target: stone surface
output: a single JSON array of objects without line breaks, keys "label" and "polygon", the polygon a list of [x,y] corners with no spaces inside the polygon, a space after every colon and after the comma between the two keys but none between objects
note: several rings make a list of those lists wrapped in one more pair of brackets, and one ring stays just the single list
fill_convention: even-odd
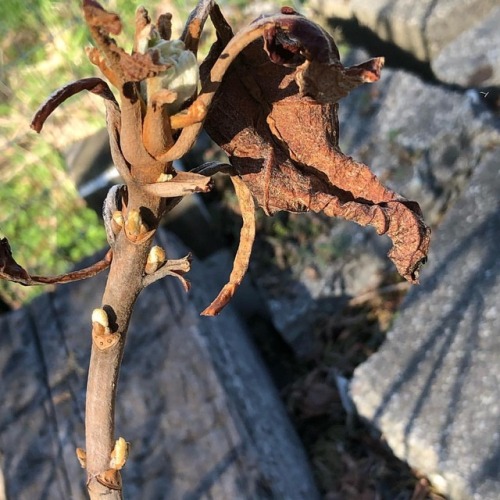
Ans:
[{"label": "stone surface", "polygon": [[442,49],[432,62],[432,68],[437,78],[441,81],[466,87],[477,87],[500,86],[500,6],[496,6],[486,18],[461,34]]},{"label": "stone surface", "polygon": [[382,348],[355,371],[351,392],[359,413],[380,430],[395,453],[416,469],[430,477],[437,487],[454,499],[495,500],[500,498],[500,307],[500,254],[497,247],[500,237],[499,193],[500,189],[500,149],[496,148],[484,158],[463,195],[457,200],[442,224],[435,232],[428,268],[422,272],[422,285],[409,294]]},{"label": "stone surface", "polygon": [[369,2],[362,0],[310,0],[310,7],[320,15],[331,19],[352,20],[373,31],[382,39],[393,43],[422,61],[431,61],[443,48],[460,34],[487,17],[493,7],[497,5],[496,0],[423,0],[416,2],[409,0],[373,0]]},{"label": "stone surface", "polygon": [[[353,223],[306,213],[291,216],[290,231],[290,241],[286,242],[282,239],[272,242],[274,255],[271,261],[259,255],[259,251],[255,251],[250,270],[253,279],[264,301],[274,326],[299,358],[309,357],[315,348],[314,326],[318,318],[339,314],[350,298],[376,288],[391,267],[391,263],[386,255],[390,245],[386,238],[381,238],[370,228],[361,228]],[[310,238],[303,226],[314,227],[313,234]],[[279,260],[284,260],[283,265],[276,265]]]},{"label": "stone surface", "polygon": [[[398,193],[420,204],[427,222],[433,226],[437,224],[449,205],[465,187],[468,178],[491,148],[500,145],[500,122],[481,102],[468,98],[467,94],[427,83],[407,72],[390,70],[386,67],[379,82],[358,88],[340,103],[340,144],[344,152],[369,165],[377,176]],[[363,56],[356,56],[356,60],[362,60]]]},{"label": "stone surface", "polygon": [[[305,456],[271,381],[237,317],[228,309],[219,318],[201,318],[197,313],[216,295],[215,282],[200,263],[195,262],[191,274],[194,292],[187,296],[174,279],[165,279],[147,288],[139,298],[131,324],[118,392],[116,433],[131,442],[131,453],[123,474],[126,497],[155,499],[318,498]],[[54,293],[42,295],[27,307],[0,317],[0,392],[3,396],[0,411],[0,455],[8,498],[24,499],[31,498],[85,498],[84,474],[75,458],[75,448],[84,446],[84,393],[89,354],[90,311],[98,305],[105,279],[104,273],[90,280],[59,287]],[[167,249],[171,258],[180,257],[183,252],[168,236]]]}]

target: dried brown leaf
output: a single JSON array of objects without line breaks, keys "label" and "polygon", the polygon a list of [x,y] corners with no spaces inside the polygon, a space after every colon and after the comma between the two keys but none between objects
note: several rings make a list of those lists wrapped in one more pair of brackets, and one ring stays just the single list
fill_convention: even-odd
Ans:
[{"label": "dried brown leaf", "polygon": [[352,90],[363,83],[377,81],[380,77],[380,72],[385,60],[379,57],[350,68],[345,68],[340,61],[339,52],[332,37],[325,30],[315,23],[296,13],[293,9],[284,7],[281,12],[285,15],[264,32],[264,49],[272,62],[285,66],[297,68],[294,76],[301,95],[313,97],[316,102],[326,103],[334,103],[348,94]]},{"label": "dried brown leaf", "polygon": [[83,5],[86,22],[91,27],[97,27],[105,29],[109,33],[116,35],[121,34],[122,26],[119,16],[117,14],[108,12],[95,0],[84,0]]},{"label": "dried brown leaf", "polygon": [[6,237],[2,239],[0,239],[0,278],[6,280],[24,284],[30,280],[30,276],[23,267],[18,264],[13,257],[9,242]]},{"label": "dried brown leaf", "polygon": [[[378,58],[351,68],[344,68],[338,59],[338,52],[333,39],[315,24],[294,14],[289,8],[265,32],[265,46],[260,39],[245,48],[225,76],[205,124],[210,135],[228,154],[231,162],[264,210],[270,214],[283,210],[292,212],[313,211],[341,217],[363,225],[373,225],[379,234],[388,234],[394,246],[389,254],[403,278],[417,284],[419,269],[426,259],[430,234],[417,203],[408,201],[382,185],[366,165],[357,162],[341,153],[338,142],[338,121],[336,100],[361,83],[377,80],[382,63]],[[222,51],[227,39],[220,39],[202,69],[202,77],[206,79],[211,65]],[[317,76],[322,70],[336,84],[329,87],[328,79]],[[222,22],[218,33],[227,33]]]},{"label": "dried brown leaf", "polygon": [[94,55],[90,61],[99,65],[114,84],[119,81],[122,85],[128,82],[139,82],[147,78],[155,76],[168,69],[169,65],[159,64],[159,54],[154,51],[149,51],[145,54],[135,52],[131,56],[118,46],[115,41],[109,34],[116,35],[121,32],[121,22],[118,15],[108,12],[96,0],[84,0],[83,7],[86,22],[94,40],[101,53],[105,58],[106,71],[101,67],[100,60]]},{"label": "dried brown leaf", "polygon": [[[221,47],[219,43],[214,46],[222,50],[212,52],[208,60],[210,64],[204,66],[210,69],[205,75],[201,91],[199,95],[192,105],[201,109],[208,109],[227,70],[241,51],[253,41],[261,37],[265,30],[280,20],[284,16],[271,16],[258,19],[237,33],[233,38],[228,41],[227,46]],[[170,162],[180,158],[192,148],[201,129],[205,117],[182,129],[174,145],[163,154],[156,158],[161,161]],[[219,36],[228,27],[227,23],[221,21],[223,17],[215,2],[210,12],[210,16],[215,25]],[[232,33],[230,27],[228,32]]]}]

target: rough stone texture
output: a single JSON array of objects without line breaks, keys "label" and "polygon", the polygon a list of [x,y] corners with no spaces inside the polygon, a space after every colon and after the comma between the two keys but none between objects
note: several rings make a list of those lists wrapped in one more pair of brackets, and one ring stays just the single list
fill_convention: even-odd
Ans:
[{"label": "rough stone texture", "polygon": [[[384,69],[380,83],[361,86],[340,102],[339,109],[341,150],[367,164],[385,184],[407,198],[419,202],[427,223],[433,226],[438,224],[449,206],[464,188],[471,174],[491,148],[500,145],[500,131],[499,122],[482,103],[468,98],[465,94],[429,84],[406,72]],[[266,265],[252,268],[253,276],[265,299],[276,327],[299,356],[307,356],[312,349],[314,324],[319,314],[337,314],[349,298],[376,288],[385,276],[395,271],[386,254],[390,246],[387,238],[378,236],[373,231],[343,221],[306,214],[297,216],[317,226],[306,241],[297,243],[298,249],[288,249],[280,240],[276,253],[286,254],[288,266],[282,267]],[[357,52],[345,64],[354,64],[365,59],[367,55]],[[289,230],[299,235],[307,230],[300,226]]]},{"label": "rough stone texture", "polygon": [[461,34],[442,49],[432,62],[432,68],[438,79],[444,82],[457,84],[466,87],[477,87],[500,86],[500,6],[496,6],[486,18]]},{"label": "rough stone texture", "polygon": [[[291,224],[289,231],[300,238],[285,246],[279,240],[275,244],[275,255],[273,263],[255,256],[251,266],[251,275],[259,290],[275,327],[300,358],[305,358],[312,354],[315,347],[314,326],[318,318],[339,314],[350,298],[376,288],[385,274],[392,264],[386,255],[390,245],[387,238],[381,238],[370,228],[361,228],[355,224],[338,219],[330,219],[312,214],[299,214],[293,217],[296,221],[300,221],[298,228]],[[314,226],[317,233],[306,241],[300,241],[303,225]],[[276,261],[283,257],[284,252],[288,267],[277,266]]]},{"label": "rough stone texture", "polygon": [[342,150],[370,166],[375,174],[393,189],[409,199],[418,201],[428,224],[434,225],[439,222],[449,203],[453,201],[466,185],[467,180],[488,150],[500,144],[500,122],[481,102],[468,98],[466,94],[426,83],[408,72],[385,69],[382,74],[381,81],[374,84],[362,86],[340,103],[340,138]]},{"label": "rough stone texture", "polygon": [[[196,262],[191,273],[195,292],[187,296],[174,279],[165,279],[147,288],[139,298],[131,324],[118,393],[116,433],[131,442],[131,455],[123,472],[126,497],[156,499],[317,498],[317,493],[302,449],[269,378],[237,318],[228,310],[219,318],[199,318],[198,312],[217,291],[212,289],[216,280]],[[84,473],[75,459],[75,447],[84,445],[84,392],[89,353],[90,310],[98,304],[106,276],[100,275],[94,279],[57,288],[55,293],[43,295],[28,306],[0,318],[0,390],[3,399],[0,409],[0,454],[8,498],[39,498],[84,498]],[[167,251],[173,259],[183,253],[168,237]]]},{"label": "rough stone texture", "polygon": [[332,19],[352,19],[375,32],[381,39],[391,42],[411,53],[418,59],[422,61],[430,61],[439,53],[442,48],[452,41],[460,34],[488,16],[492,8],[498,4],[495,0],[423,0],[416,2],[409,0],[373,0],[369,2],[362,0],[311,0],[310,5],[312,9],[322,16]]},{"label": "rough stone texture", "polygon": [[351,386],[352,395],[359,412],[379,429],[395,453],[415,468],[428,475],[437,487],[454,499],[497,500],[500,496],[500,339],[498,333],[500,329],[500,254],[497,247],[500,237],[500,207],[498,194],[500,190],[500,148],[488,155],[477,169],[470,184],[436,232],[430,256],[430,265],[423,273],[421,286],[411,291],[383,347],[356,371]]}]

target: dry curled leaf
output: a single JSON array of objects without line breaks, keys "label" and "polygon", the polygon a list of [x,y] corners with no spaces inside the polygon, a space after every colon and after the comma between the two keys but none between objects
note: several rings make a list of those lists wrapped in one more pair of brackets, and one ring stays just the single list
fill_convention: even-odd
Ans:
[{"label": "dry curled leaf", "polygon": [[[381,234],[387,234],[394,244],[389,255],[404,278],[413,283],[418,283],[419,269],[426,259],[431,232],[424,221],[418,204],[407,200],[382,185],[368,167],[343,154],[338,146],[339,131],[336,101],[358,85],[378,79],[383,62],[380,58],[349,68],[344,68],[340,62],[337,48],[332,38],[320,27],[288,8],[284,8],[281,16],[275,16],[273,25],[266,27],[263,38],[254,42],[244,49],[226,74],[205,123],[207,132],[228,154],[231,162],[262,208],[270,214],[283,210],[293,212],[314,211],[345,218],[363,226],[371,225]],[[201,69],[202,80],[206,80],[211,66],[229,41],[231,32],[219,11],[215,8],[212,14],[219,38]]]},{"label": "dry curled leaf", "polygon": [[125,52],[109,35],[119,35],[122,29],[121,21],[118,15],[107,11],[95,0],[84,0],[83,7],[86,22],[89,28],[101,54],[94,50],[89,53],[90,60],[99,67],[112,83],[120,87],[127,82],[139,82],[147,78],[154,76],[167,69],[169,65],[159,64],[159,54],[153,50],[143,54],[136,52],[130,55]]},{"label": "dry curled leaf", "polygon": [[103,98],[108,105],[118,108],[117,102],[109,87],[102,79],[95,77],[91,77],[78,80],[65,85],[56,91],[39,107],[34,116],[31,123],[31,128],[37,132],[40,133],[48,117],[65,101],[76,94],[86,90]]}]

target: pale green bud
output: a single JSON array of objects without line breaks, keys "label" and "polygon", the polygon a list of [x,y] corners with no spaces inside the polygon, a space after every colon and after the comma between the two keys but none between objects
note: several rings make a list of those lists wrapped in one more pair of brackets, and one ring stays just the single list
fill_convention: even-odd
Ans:
[{"label": "pale green bud", "polygon": [[184,43],[180,40],[164,40],[160,38],[155,28],[148,24],[138,38],[137,45],[138,52],[145,53],[149,50],[156,50],[159,54],[159,63],[171,65],[167,70],[155,77],[150,78],[145,81],[141,82],[141,92],[146,102],[150,96],[160,89],[167,89],[178,94],[173,103],[167,104],[167,109],[170,115],[174,114],[179,111],[183,103],[192,96],[196,92],[199,81],[199,72],[197,60],[193,52],[185,49]]}]

